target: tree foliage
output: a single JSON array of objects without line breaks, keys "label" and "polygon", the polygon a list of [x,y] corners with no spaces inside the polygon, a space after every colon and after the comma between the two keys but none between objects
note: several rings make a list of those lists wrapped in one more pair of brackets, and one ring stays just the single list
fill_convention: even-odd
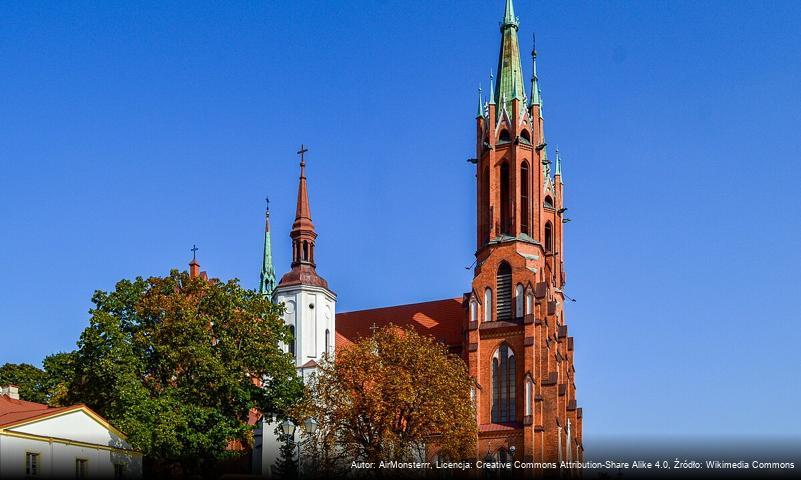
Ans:
[{"label": "tree foliage", "polygon": [[186,472],[197,472],[215,462],[238,453],[231,445],[252,445],[252,426],[247,423],[252,410],[277,413],[285,411],[301,396],[302,386],[296,375],[292,358],[281,350],[280,343],[289,341],[289,332],[280,319],[281,310],[257,292],[243,289],[235,279],[225,283],[192,278],[185,272],[172,271],[169,276],[120,281],[113,292],[97,291],[94,295],[90,324],[82,333],[74,359],[74,374],[66,401],[86,403],[126,433],[130,442],[156,463],[180,463]]},{"label": "tree foliage", "polygon": [[293,480],[298,478],[298,460],[296,456],[297,447],[291,436],[282,434],[277,438],[281,442],[280,455],[276,462],[272,467],[272,473],[275,478],[281,480]]},{"label": "tree foliage", "polygon": [[447,347],[430,337],[422,336],[410,328],[402,329],[390,325],[347,348],[337,351],[335,361],[324,363],[310,384],[304,401],[298,412],[297,417],[314,417],[318,422],[317,432],[309,441],[315,459],[321,463],[320,468],[331,469],[354,460],[377,462],[383,460],[415,460],[423,457],[427,446],[437,450],[440,456],[455,459],[475,456],[476,416],[470,393],[473,383],[461,358],[449,353]]},{"label": "tree foliage", "polygon": [[73,374],[71,369],[73,353],[56,353],[45,358],[42,369],[26,363],[18,364],[6,363],[0,367],[0,385],[6,385],[13,384],[18,386],[20,398],[24,400],[56,406],[61,406],[67,386]]}]

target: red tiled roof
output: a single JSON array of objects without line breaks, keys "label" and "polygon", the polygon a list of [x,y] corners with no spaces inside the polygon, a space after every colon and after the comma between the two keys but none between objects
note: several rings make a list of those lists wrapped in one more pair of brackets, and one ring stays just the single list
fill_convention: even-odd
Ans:
[{"label": "red tiled roof", "polygon": [[21,400],[11,398],[5,395],[0,395],[0,427],[2,427],[20,422],[20,421],[43,417],[51,415],[55,413],[77,407],[75,406],[54,408],[43,404]]},{"label": "red tiled roof", "polygon": [[425,335],[430,335],[448,345],[461,345],[463,341],[462,325],[465,313],[462,304],[462,297],[419,303],[340,313],[336,314],[336,349],[346,347],[361,338],[371,335],[371,325],[381,327],[391,323],[400,327],[411,326],[419,333]]}]

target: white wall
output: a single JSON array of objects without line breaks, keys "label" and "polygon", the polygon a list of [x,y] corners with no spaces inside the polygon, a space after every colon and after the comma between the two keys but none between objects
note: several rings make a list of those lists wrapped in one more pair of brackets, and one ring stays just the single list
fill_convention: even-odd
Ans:
[{"label": "white wall", "polygon": [[142,457],[138,454],[84,446],[70,445],[57,441],[49,442],[45,439],[18,438],[6,435],[0,435],[0,478],[24,478],[26,470],[26,452],[39,453],[39,465],[41,477],[73,478],[75,474],[75,462],[78,458],[87,460],[87,467],[89,478],[113,478],[115,462],[126,465],[126,478],[142,478]]},{"label": "white wall", "polygon": [[326,351],[326,329],[328,333],[328,350],[333,356],[335,344],[335,326],[336,298],[330,291],[317,287],[299,285],[295,286],[276,288],[273,301],[278,304],[284,303],[287,308],[284,318],[285,324],[294,326],[295,332],[296,367],[300,367],[310,360],[321,361]]},{"label": "white wall", "polygon": [[[273,302],[277,304],[283,303],[287,308],[284,317],[285,324],[295,326],[295,365],[305,382],[315,369],[301,369],[309,360],[322,361],[326,351],[326,337],[328,341],[328,350],[331,356],[334,356],[336,326],[335,325],[336,297],[331,291],[318,287],[298,285],[276,288],[273,294]],[[270,477],[272,473],[271,468],[280,455],[280,445],[275,430],[278,424],[274,422],[267,423],[262,422],[256,435],[256,445],[254,449],[254,473]],[[299,426],[296,432],[296,439],[299,438]]]}]

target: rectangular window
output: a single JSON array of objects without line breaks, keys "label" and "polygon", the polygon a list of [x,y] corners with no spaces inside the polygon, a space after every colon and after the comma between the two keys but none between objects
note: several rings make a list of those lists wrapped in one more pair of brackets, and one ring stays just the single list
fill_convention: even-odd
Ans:
[{"label": "rectangular window", "polygon": [[114,476],[115,480],[119,480],[124,478],[125,476],[125,472],[126,468],[125,464],[118,463],[114,463]]},{"label": "rectangular window", "polygon": [[39,460],[40,454],[31,452],[26,452],[26,476],[38,476],[40,472],[39,467]]},{"label": "rectangular window", "polygon": [[88,474],[88,460],[84,459],[76,459],[75,464],[75,479],[82,479],[87,478]]}]

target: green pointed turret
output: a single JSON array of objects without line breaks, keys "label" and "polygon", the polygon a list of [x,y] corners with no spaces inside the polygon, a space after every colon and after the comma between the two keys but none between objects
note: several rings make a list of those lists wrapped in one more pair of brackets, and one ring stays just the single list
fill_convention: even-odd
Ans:
[{"label": "green pointed turret", "polygon": [[483,118],[484,114],[483,112],[482,99],[482,91],[481,87],[479,87],[478,92],[478,104],[476,118]]},{"label": "green pointed turret", "polygon": [[270,221],[269,200],[267,198],[267,203],[265,225],[263,263],[260,276],[260,281],[259,292],[264,295],[271,296],[275,285],[275,274],[272,261],[271,250]]},{"label": "green pointed turret", "polygon": [[525,95],[523,85],[522,69],[520,55],[520,51],[517,33],[519,25],[518,19],[515,15],[512,0],[507,0],[504,17],[501,27],[502,39],[497,71],[497,77],[498,83],[494,98],[500,109],[504,106],[500,105],[503,98],[505,102],[507,110],[511,112],[511,100],[516,99],[523,101]]}]

